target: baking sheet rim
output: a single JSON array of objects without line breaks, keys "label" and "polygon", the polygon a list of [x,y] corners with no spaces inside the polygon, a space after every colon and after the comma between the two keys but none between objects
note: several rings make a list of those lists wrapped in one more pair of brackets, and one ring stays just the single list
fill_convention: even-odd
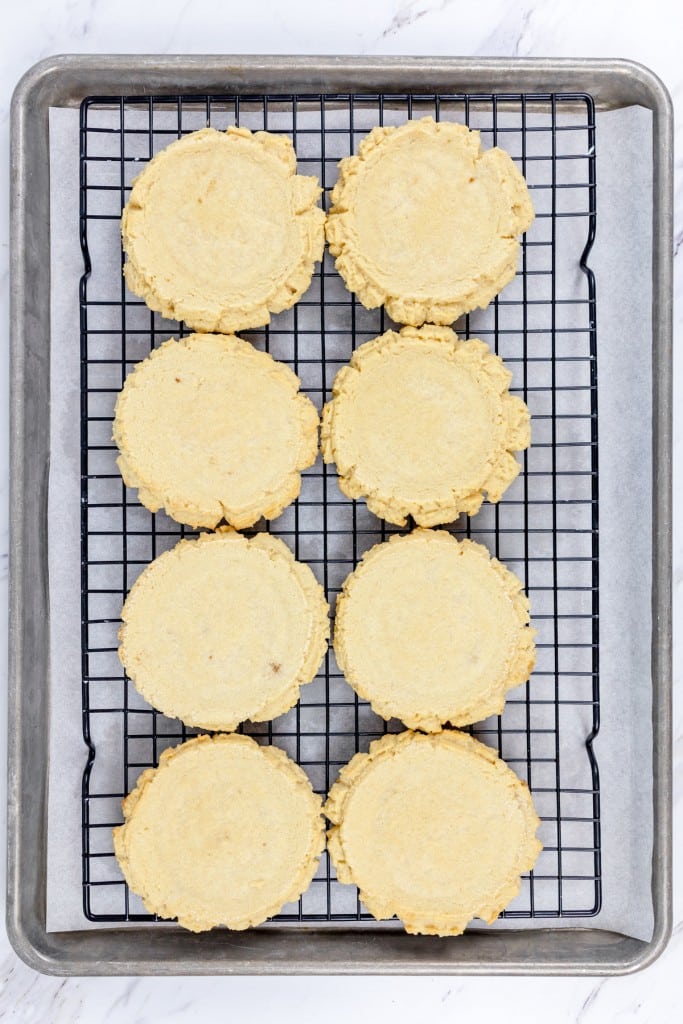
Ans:
[{"label": "baking sheet rim", "polygon": [[[14,95],[12,107],[11,310],[12,355],[10,649],[8,777],[8,933],[16,951],[36,969],[55,974],[102,973],[325,973],[329,972],[414,973],[624,973],[647,965],[664,949],[671,929],[671,610],[671,324],[672,124],[671,101],[662,83],[647,69],[628,61],[393,58],[199,57],[139,57],[68,56],[44,59],[24,76]],[[45,606],[44,578],[36,589],[35,573],[46,570],[45,540],[30,534],[31,521],[24,513],[31,497],[44,514],[47,469],[25,459],[26,360],[31,341],[39,347],[49,333],[49,315],[30,289],[30,269],[38,254],[27,244],[28,226],[49,238],[49,224],[45,224],[46,196],[30,204],[31,149],[44,158],[47,153],[47,108],[56,103],[77,103],[78,82],[84,79],[82,95],[109,91],[148,91],[179,90],[178,74],[184,70],[191,80],[186,91],[198,91],[197,74],[206,75],[201,91],[215,91],[207,76],[258,72],[267,77],[289,76],[282,87],[291,91],[302,72],[320,76],[307,87],[330,92],[322,80],[327,73],[332,91],[340,91],[345,74],[403,75],[456,76],[461,90],[485,76],[488,88],[513,90],[520,91],[592,91],[600,101],[602,85],[608,105],[641,102],[655,112],[654,168],[653,339],[654,434],[653,529],[653,699],[655,838],[653,885],[656,930],[650,943],[627,940],[628,953],[595,958],[557,954],[534,960],[527,956],[447,960],[432,955],[416,958],[415,944],[378,965],[370,945],[364,955],[340,962],[341,949],[320,959],[253,958],[254,947],[264,944],[250,936],[248,955],[238,961],[206,955],[206,946],[195,946],[201,957],[129,959],[105,954],[106,939],[123,933],[46,933],[40,923],[40,864],[46,853],[34,858],[33,871],[22,871],[21,851],[30,832],[39,837],[46,809],[44,798],[25,807],[26,775],[32,771],[44,796],[45,776],[33,759],[37,747],[26,740],[40,733],[40,707],[25,712],[30,687],[41,690],[35,671],[23,674],[26,657],[23,632],[35,632],[36,624],[28,620],[29,601],[39,589]],[[565,947],[572,935],[596,935],[591,929],[557,932],[507,933],[499,947],[520,943],[548,948],[550,934],[563,938]],[[475,946],[489,938],[472,933],[468,945]],[[146,79],[139,90],[129,87],[135,76]],[[608,934],[603,932],[596,948],[609,947]],[[101,75],[98,91],[86,76]],[[359,934],[350,945],[363,948],[364,936]],[[287,947],[300,945],[286,932]],[[327,945],[315,931],[315,946]],[[88,944],[88,956],[78,944]],[[34,122],[26,120],[32,107]],[[278,938],[277,928],[266,933]],[[27,560],[35,575],[28,576]]]}]

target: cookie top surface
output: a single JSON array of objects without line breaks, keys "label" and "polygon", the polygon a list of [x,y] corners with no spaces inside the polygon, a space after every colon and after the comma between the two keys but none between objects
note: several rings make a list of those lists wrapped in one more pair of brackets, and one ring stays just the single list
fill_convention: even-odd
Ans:
[{"label": "cookie top surface", "polygon": [[528,679],[535,660],[534,631],[529,628],[529,604],[518,578],[491,555],[484,546],[469,540],[458,541],[445,531],[417,530],[406,536],[397,536],[370,549],[344,584],[336,608],[334,647],[337,660],[351,686],[385,719],[397,717],[410,728],[436,731],[444,724],[465,725],[502,712],[507,691]]},{"label": "cookie top surface", "polygon": [[409,732],[386,736],[370,745],[369,754],[357,754],[345,768],[331,790],[324,812],[334,825],[328,833],[328,848],[340,881],[358,885],[361,899],[377,920],[398,916],[410,934],[458,935],[475,916],[490,924],[520,891],[520,876],[533,867],[542,846],[534,835],[540,823],[526,785],[489,748],[463,733],[447,732],[429,735]]},{"label": "cookie top surface", "polygon": [[127,285],[153,309],[172,319],[183,320],[195,330],[228,333],[269,323],[270,314],[292,307],[310,285],[315,263],[323,258],[325,214],[317,204],[321,192],[317,178],[296,175],[296,155],[288,137],[231,127],[225,133],[208,128],[187,135],[159,152],[136,179],[122,217],[122,238],[127,260],[124,270]]},{"label": "cookie top surface", "polygon": [[177,918],[180,925],[193,931],[203,931],[222,924],[236,930],[256,925],[279,912],[285,904],[298,898],[311,881],[324,845],[324,824],[320,813],[321,799],[314,793],[304,772],[277,747],[261,747],[247,736],[234,735],[200,736],[162,753],[158,768],[143,771],[135,788],[123,802],[125,824],[113,830],[115,855],[131,890],[140,896],[148,910],[164,918]]},{"label": "cookie top surface", "polygon": [[315,462],[318,444],[318,415],[310,400],[299,392],[300,380],[284,365],[235,336],[194,334],[179,340],[169,340],[140,362],[128,376],[116,404],[113,435],[120,452],[118,465],[127,486],[139,489],[139,500],[152,512],[162,508],[177,521],[196,527],[213,528],[223,519],[237,528],[249,527],[262,516],[273,519],[298,496],[301,470]]},{"label": "cookie top surface", "polygon": [[322,442],[324,461],[336,463],[340,488],[349,498],[365,497],[371,512],[401,526],[409,515],[422,527],[451,522],[463,511],[471,515],[479,510],[485,493],[490,501],[497,501],[521,469],[512,452],[528,447],[530,440],[530,413],[522,400],[508,393],[511,374],[482,341],[475,339],[460,341],[450,328],[430,326],[402,329],[399,334],[390,331],[356,349],[348,366],[341,369],[334,380],[333,397],[323,411]]},{"label": "cookie top surface", "polygon": [[358,155],[342,159],[326,227],[330,249],[346,285],[368,309],[383,305],[395,321],[417,326],[426,321],[449,325],[465,312],[486,306],[515,275],[519,249],[518,236],[529,228],[535,217],[525,180],[506,151],[496,148],[482,152],[479,133],[461,124],[438,122],[429,117],[396,127],[374,128],[360,145]]},{"label": "cookie top surface", "polygon": [[123,607],[119,657],[138,690],[155,708],[190,725],[213,730],[233,730],[242,720],[269,721],[293,707],[299,699],[301,685],[312,681],[326,651],[329,632],[328,608],[323,591],[308,566],[296,561],[283,541],[264,533],[248,539],[230,530],[181,542],[154,560],[136,581]]}]

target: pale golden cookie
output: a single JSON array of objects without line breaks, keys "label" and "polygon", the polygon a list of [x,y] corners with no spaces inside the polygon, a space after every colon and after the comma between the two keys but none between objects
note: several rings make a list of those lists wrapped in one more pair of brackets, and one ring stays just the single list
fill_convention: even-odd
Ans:
[{"label": "pale golden cookie", "polygon": [[137,489],[140,502],[153,512],[162,508],[177,521],[197,527],[213,528],[223,519],[237,528],[250,526],[262,516],[275,519],[300,493],[300,471],[314,463],[318,445],[318,414],[309,399],[299,393],[300,380],[288,367],[234,336],[194,334],[176,341],[171,339],[139,363],[127,378],[116,403],[113,437],[121,453],[117,462],[126,486]]},{"label": "pale golden cookie", "polygon": [[428,325],[420,329],[405,328],[398,334],[390,331],[356,349],[348,366],[339,371],[333,384],[333,397],[322,413],[322,448],[325,462],[336,462],[340,488],[350,498],[366,497],[368,508],[379,517],[403,526],[409,514],[422,527],[451,522],[461,513],[476,514],[485,495],[495,503],[521,470],[511,451],[527,448],[530,442],[530,414],[523,400],[508,393],[511,374],[480,339],[458,340],[452,329]]},{"label": "pale golden cookie", "polygon": [[201,535],[197,540],[183,541],[151,562],[134,584],[123,607],[119,656],[128,674],[143,697],[169,717],[178,717],[187,724],[213,730],[233,730],[241,721],[269,721],[295,705],[300,695],[300,687],[313,679],[326,650],[329,633],[328,608],[323,591],[308,566],[296,561],[287,546],[279,539],[260,533],[250,540],[230,530]]},{"label": "pale golden cookie", "polygon": [[128,258],[124,270],[127,286],[152,309],[171,319],[183,320],[195,330],[228,333],[269,323],[270,315],[292,307],[310,285],[315,263],[323,258],[325,214],[317,204],[321,192],[317,178],[296,175],[296,155],[288,137],[232,127],[223,133],[207,127],[182,138],[158,153],[135,180],[121,221],[123,246]]},{"label": "pale golden cookie", "polygon": [[410,728],[436,732],[446,722],[460,727],[502,712],[507,691],[528,679],[535,660],[534,631],[529,628],[529,603],[519,579],[479,544],[469,540],[458,541],[445,531],[419,530],[372,547],[345,582],[336,606],[334,645],[336,658],[348,682],[385,720],[396,716]]},{"label": "pale golden cookie", "polygon": [[447,325],[474,308],[484,308],[515,276],[519,250],[518,236],[529,228],[535,216],[525,180],[506,151],[496,148],[481,152],[479,133],[461,124],[438,122],[429,117],[396,127],[374,128],[361,144],[357,155],[342,159],[326,225],[327,239],[338,270],[348,287],[368,309],[383,305],[395,321],[417,326],[426,321]]},{"label": "pale golden cookie", "polygon": [[362,902],[377,920],[398,916],[409,934],[460,935],[473,917],[491,923],[519,893],[521,875],[532,868],[543,845],[534,835],[540,824],[528,788],[492,750],[463,733],[452,731],[428,735],[409,732],[386,736],[370,745],[369,753],[354,756],[330,791],[324,812],[334,826],[328,831],[328,849],[340,882],[358,885]]},{"label": "pale golden cookie", "polygon": [[145,770],[123,803],[125,824],[113,830],[115,855],[131,891],[139,895],[148,911],[164,918],[177,918],[180,925],[196,933],[220,925],[239,930],[260,924],[304,893],[314,875],[325,840],[320,798],[314,794],[306,775],[282,750],[269,746],[261,747],[247,736],[235,735],[200,736],[162,753],[158,768]]}]

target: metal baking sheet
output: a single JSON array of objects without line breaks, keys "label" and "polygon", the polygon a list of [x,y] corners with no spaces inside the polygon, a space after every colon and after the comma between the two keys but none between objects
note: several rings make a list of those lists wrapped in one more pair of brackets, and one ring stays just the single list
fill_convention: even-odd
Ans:
[{"label": "metal baking sheet", "polygon": [[[664,828],[665,856],[655,850],[655,863],[664,874],[654,877],[655,933],[651,942],[638,942],[594,930],[534,933],[506,932],[504,944],[478,932],[454,943],[401,942],[401,938],[384,932],[378,945],[376,931],[371,962],[366,958],[364,945],[373,940],[371,934],[340,932],[311,938],[277,929],[250,934],[247,942],[231,940],[229,948],[216,937],[202,937],[200,947],[194,937],[157,929],[153,937],[148,929],[124,934],[88,932],[78,949],[67,949],[78,933],[45,935],[40,919],[32,921],[42,946],[31,940],[17,900],[9,907],[10,931],[24,955],[43,969],[66,973],[104,970],[90,959],[99,942],[107,949],[107,970],[128,973],[134,971],[180,972],[301,971],[480,971],[625,970],[655,955],[666,939],[668,863]],[[23,120],[22,95],[41,86],[47,105],[77,103],[85,94],[118,94],[125,84],[125,93],[174,92],[337,92],[341,89],[395,91],[569,91],[590,90],[599,104],[625,105],[647,100],[655,115],[655,157],[668,129],[666,94],[648,72],[620,62],[515,62],[513,71],[509,62],[315,60],[248,58],[198,61],[184,58],[142,59],[140,74],[125,74],[126,59],[112,58],[100,74],[88,80],[88,58],[65,58],[56,65],[40,66],[30,73],[16,97],[17,124]],[[661,740],[668,727],[666,656],[662,667],[655,663],[668,642],[666,621],[662,637],[656,635],[663,622],[655,616],[654,656],[655,786],[655,842],[661,843],[662,822],[667,826],[666,761],[660,762],[669,745]],[[662,423],[655,423],[655,478],[653,484],[655,519],[655,601],[668,586],[668,573],[662,581],[657,570],[662,528],[668,529],[668,506],[657,490],[668,483],[662,479],[661,443],[668,444],[667,406],[656,393],[654,403]],[[655,309],[664,314],[664,323],[654,322],[654,388],[668,390],[667,361],[658,375],[658,353],[666,348],[666,313],[666,257],[665,251],[654,254]],[[661,197],[666,208],[668,163],[658,167],[655,159],[655,219],[662,216]],[[25,885],[17,888],[10,849],[10,895],[26,896]],[[189,84],[199,62],[206,72]],[[78,66],[82,81],[68,80]],[[655,240],[667,239],[666,231],[654,231]],[[56,941],[59,947],[51,955],[48,950]],[[48,339],[48,324],[39,337]],[[17,226],[27,229],[25,215]],[[188,78],[177,67],[182,62]],[[143,944],[142,957],[135,951]]]}]

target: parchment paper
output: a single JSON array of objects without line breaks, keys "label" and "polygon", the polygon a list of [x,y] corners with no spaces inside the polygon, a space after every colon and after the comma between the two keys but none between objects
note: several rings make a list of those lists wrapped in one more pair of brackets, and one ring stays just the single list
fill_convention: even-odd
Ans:
[{"label": "parchment paper", "polygon": [[[603,902],[597,917],[498,921],[493,928],[598,927],[649,940],[653,926],[651,892],[652,816],[650,626],[651,546],[651,115],[638,107],[597,115],[598,228],[590,263],[597,279],[600,468],[600,663],[601,727],[595,746],[600,772]],[[78,214],[79,158],[77,110],[50,110],[51,195],[51,453],[49,505],[50,677],[50,752],[47,913],[47,931],[108,927],[101,922],[88,922],[83,913],[81,866],[81,784],[86,755],[81,718],[80,592],[79,337],[78,284],[82,269]],[[563,731],[563,782],[570,786],[572,757],[585,774],[583,741],[591,725],[588,708]],[[88,237],[95,267],[110,267],[119,253],[94,253],[95,233]],[[95,738],[100,750],[117,740],[105,729]],[[565,854],[563,870],[571,874],[571,854]]]}]

